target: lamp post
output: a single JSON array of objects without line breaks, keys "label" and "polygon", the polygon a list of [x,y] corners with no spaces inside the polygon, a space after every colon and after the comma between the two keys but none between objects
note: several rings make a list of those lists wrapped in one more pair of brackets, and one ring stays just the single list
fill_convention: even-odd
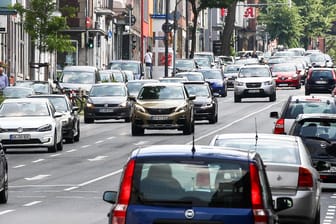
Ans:
[{"label": "lamp post", "polygon": [[[165,70],[164,77],[168,77],[168,32],[166,29],[165,33],[165,37],[164,41],[165,45]],[[170,2],[169,0],[166,0],[165,11],[166,15],[165,16],[165,24],[168,24],[169,7]]]},{"label": "lamp post", "polygon": [[178,26],[177,27],[177,23],[176,19],[177,20],[176,16],[177,6],[182,0],[180,0],[176,1],[178,0],[175,1],[174,18],[174,23],[173,30],[174,28],[173,39],[173,76],[175,76],[176,70],[176,42],[175,44],[176,40],[176,30]]}]

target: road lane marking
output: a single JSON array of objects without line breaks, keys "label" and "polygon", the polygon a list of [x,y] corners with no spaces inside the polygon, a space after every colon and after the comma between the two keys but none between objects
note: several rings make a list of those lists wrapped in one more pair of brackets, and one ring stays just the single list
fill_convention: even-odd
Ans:
[{"label": "road lane marking", "polygon": [[29,181],[40,180],[49,176],[51,175],[47,175],[41,174],[43,175],[39,175],[32,177],[28,178],[24,178],[24,179]]},{"label": "road lane marking", "polygon": [[14,210],[4,210],[6,211],[1,211],[0,214],[1,215],[7,214],[8,213],[16,211]]},{"label": "road lane marking", "polygon": [[85,148],[91,147],[90,146],[92,145],[84,145],[80,147],[84,149]]},{"label": "road lane marking", "polygon": [[89,159],[87,160],[90,161],[92,162],[93,161],[99,161],[104,159],[108,156],[96,156],[95,158]]},{"label": "road lane marking", "polygon": [[27,166],[23,164],[20,165],[14,166],[13,169],[21,168]]},{"label": "road lane marking", "polygon": [[[198,141],[202,139],[217,133],[218,132],[227,128],[235,124],[252,116],[270,108],[277,104],[281,103],[279,102],[278,102],[270,105],[252,113],[248,114],[245,116],[230,123],[220,128],[216,129],[215,130],[195,139],[194,138],[194,142]],[[189,145],[192,144],[192,141],[191,141],[185,144]]]},{"label": "road lane marking", "polygon": [[39,159],[32,161],[32,163],[36,163],[44,161],[46,159]]},{"label": "road lane marking", "polygon": [[35,205],[40,203],[43,201],[35,201],[22,205],[25,207],[27,207]]},{"label": "road lane marking", "polygon": [[109,137],[105,139],[110,140],[116,138],[113,136]]},{"label": "road lane marking", "polygon": [[61,155],[61,153],[56,154],[50,155],[50,157],[56,157]]},{"label": "road lane marking", "polygon": [[73,149],[66,151],[67,153],[76,152],[78,150],[76,149]]},{"label": "road lane marking", "polygon": [[99,144],[104,142],[104,140],[98,140],[100,141],[96,141],[95,144]]},{"label": "road lane marking", "polygon": [[90,184],[101,180],[109,177],[112,176],[116,175],[122,172],[123,169],[120,169],[116,171],[110,173],[96,178],[82,183],[77,185],[77,186],[72,187],[64,189],[64,191],[70,191],[75,189],[79,189],[77,188],[82,187]]},{"label": "road lane marking", "polygon": [[148,143],[148,141],[140,141],[136,143],[133,144],[136,146],[144,145]]}]

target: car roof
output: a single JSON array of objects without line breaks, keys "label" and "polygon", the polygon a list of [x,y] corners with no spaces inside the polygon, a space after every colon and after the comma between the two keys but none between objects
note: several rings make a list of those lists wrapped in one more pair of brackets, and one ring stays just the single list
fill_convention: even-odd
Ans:
[{"label": "car roof", "polygon": [[247,65],[243,65],[242,68],[269,68],[269,66],[267,65],[261,65],[257,64],[259,65],[255,64],[245,64]]},{"label": "car roof", "polygon": [[335,68],[321,67],[313,67],[309,69],[313,71],[316,70],[322,70],[333,71],[334,69]]},{"label": "car roof", "polygon": [[106,83],[101,83],[93,84],[92,87],[101,86],[126,86],[126,84],[121,82],[104,82]]},{"label": "car roof", "polygon": [[165,82],[154,82],[152,83],[145,83],[144,86],[183,86],[183,84],[181,83]]},{"label": "car roof", "polygon": [[221,157],[232,158],[248,161],[254,156],[255,152],[249,152],[245,150],[241,150],[233,148],[227,147],[212,146],[194,145],[195,153],[192,153],[193,145],[152,145],[138,148],[133,151],[131,157],[135,158],[152,157],[170,157],[174,156],[185,157],[192,157],[190,156],[199,157],[204,157],[217,158]]},{"label": "car roof", "polygon": [[140,63],[140,61],[134,60],[113,60],[108,63],[116,63],[114,62],[123,63]]},{"label": "car roof", "polygon": [[319,102],[317,101],[325,102],[329,101],[330,102],[335,102],[335,98],[331,96],[321,95],[293,95],[289,97],[289,100],[292,102],[296,101],[301,102],[306,102],[304,101],[311,102]]},{"label": "car roof", "polygon": [[126,83],[156,83],[160,81],[156,79],[137,79],[135,80],[130,80]]},{"label": "car roof", "polygon": [[93,66],[65,66],[63,70],[64,71],[87,71],[85,70],[96,71],[97,69],[97,68]]},{"label": "car roof", "polygon": [[284,135],[265,133],[227,133],[223,134],[220,134],[215,136],[214,139],[220,139],[237,138],[241,138],[256,139],[256,135],[257,137],[257,139],[268,139],[272,140],[273,139],[285,141],[297,141],[297,136],[288,135]]},{"label": "car roof", "polygon": [[63,94],[39,94],[37,95],[32,95],[28,97],[30,98],[63,98],[67,96]]},{"label": "car roof", "polygon": [[327,119],[336,120],[336,114],[317,113],[313,114],[299,114],[296,119],[298,121],[304,120],[307,119]]},{"label": "car roof", "polygon": [[175,74],[177,75],[181,74],[182,75],[189,74],[202,75],[204,75],[200,72],[194,71],[190,71],[186,72],[179,72]]},{"label": "car roof", "polygon": [[50,101],[46,98],[32,98],[26,97],[28,98],[20,98],[6,99],[2,102],[4,103],[21,102],[48,102]]}]

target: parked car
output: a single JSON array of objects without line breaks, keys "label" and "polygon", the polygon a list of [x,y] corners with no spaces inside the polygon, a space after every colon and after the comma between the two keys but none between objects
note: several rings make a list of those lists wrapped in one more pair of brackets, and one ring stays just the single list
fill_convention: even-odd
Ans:
[{"label": "parked car", "polygon": [[11,86],[6,86],[8,87],[4,88],[2,93],[4,98],[6,99],[17,98],[22,98],[27,97],[31,95],[34,95],[35,93],[34,89],[33,89],[29,87]]},{"label": "parked car", "polygon": [[268,97],[271,102],[276,100],[276,85],[275,81],[272,76],[272,74],[268,66],[264,65],[244,65],[239,71],[238,76],[234,84],[234,102],[241,102],[241,98],[253,98]]},{"label": "parked car", "polygon": [[128,70],[133,71],[135,78],[135,79],[139,79],[144,76],[144,69],[143,65],[140,61],[134,60],[114,60],[109,63],[108,68],[114,70],[114,69],[121,70]]},{"label": "parked car", "polygon": [[5,99],[0,106],[0,141],[5,151],[9,148],[48,147],[48,152],[55,152],[63,149],[62,128],[61,119],[62,113],[56,111],[54,107],[48,99],[24,98],[18,99]]},{"label": "parked car", "polygon": [[7,203],[8,199],[8,165],[7,158],[3,149],[2,145],[0,143],[0,204],[2,204]]},{"label": "parked car", "polygon": [[330,96],[317,96],[313,95],[309,96],[301,95],[294,95],[288,97],[287,101],[283,105],[280,114],[276,111],[270,112],[270,117],[277,119],[273,129],[273,133],[278,134],[287,134],[295,119],[299,114],[316,113],[336,113],[336,108],[335,99]]},{"label": "parked car", "polygon": [[186,81],[188,82],[184,82],[185,87],[188,93],[188,95],[195,95],[196,97],[194,101],[193,99],[194,105],[194,116],[195,120],[208,120],[210,124],[212,124],[217,123],[218,119],[218,103],[217,99],[213,94],[208,83],[206,82],[198,82]]},{"label": "parked car", "polygon": [[131,103],[128,97],[129,97],[126,85],[123,83],[104,83],[100,84],[93,85],[87,97],[87,101],[84,110],[84,123],[92,123],[96,120],[116,119],[118,120],[123,118],[126,122],[130,122],[131,112]]},{"label": "parked car", "polygon": [[335,86],[336,80],[336,73],[334,69],[332,68],[312,68],[310,69],[309,69],[307,77],[305,83],[305,95],[308,95],[312,93],[331,93]]},{"label": "parked car", "polygon": [[272,194],[274,200],[279,197],[291,197],[293,200],[293,207],[278,213],[280,223],[306,224],[307,223],[315,224],[320,222],[320,213],[321,209],[320,202],[321,190],[319,174],[312,164],[309,153],[306,148],[301,138],[287,135],[280,135],[257,133],[235,133],[233,134],[224,134],[216,135],[211,141],[210,146],[216,146],[231,147],[259,153],[264,163]]},{"label": "parked car", "polygon": [[205,79],[202,73],[197,71],[192,71],[190,72],[180,72],[176,73],[174,77],[179,78],[185,78],[189,81],[205,81]]},{"label": "parked car", "polygon": [[336,114],[300,114],[295,120],[288,133],[289,135],[300,136],[308,149],[312,160],[314,165],[319,172],[321,181],[325,183],[333,183],[333,188],[335,188],[336,178]]},{"label": "parked car", "polygon": [[47,98],[53,105],[56,111],[62,113],[62,135],[64,140],[69,143],[78,142],[80,138],[80,117],[78,113],[79,108],[77,106],[73,106],[69,99],[66,95],[62,94],[53,94],[45,95],[47,94],[44,94],[40,95],[35,95],[30,97],[35,98]]},{"label": "parked car", "polygon": [[295,87],[296,89],[300,89],[301,87],[301,71],[297,66],[296,64],[292,63],[281,63],[277,64],[274,64],[272,68],[272,73],[275,78],[277,87]]},{"label": "parked car", "polygon": [[277,198],[273,205],[272,196],[262,160],[257,153],[233,150],[218,147],[182,145],[154,145],[137,149],[132,152],[124,168],[119,188],[119,192],[115,191],[105,191],[103,197],[104,201],[114,204],[108,215],[109,223],[115,223],[111,220],[116,220],[120,223],[130,224],[151,223],[193,223],[197,224],[216,223],[234,224],[241,223],[262,223],[273,224],[278,223],[276,212],[293,206],[292,198],[282,197]]},{"label": "parked car", "polygon": [[203,75],[206,81],[209,83],[213,93],[217,96],[227,97],[227,81],[222,70],[220,69],[199,69],[198,72],[201,72]]},{"label": "parked car", "polygon": [[163,83],[146,83],[141,89],[137,97],[130,97],[133,102],[132,116],[131,121],[132,122],[131,131],[133,136],[143,135],[145,129],[175,129],[183,131],[183,134],[188,135],[194,132],[194,107],[192,102],[195,98],[195,96],[189,96],[183,84],[181,83]]},{"label": "parked car", "polygon": [[130,96],[137,96],[140,90],[144,84],[149,83],[159,82],[159,80],[155,79],[142,79],[140,80],[132,80],[127,82],[126,84],[128,92]]}]

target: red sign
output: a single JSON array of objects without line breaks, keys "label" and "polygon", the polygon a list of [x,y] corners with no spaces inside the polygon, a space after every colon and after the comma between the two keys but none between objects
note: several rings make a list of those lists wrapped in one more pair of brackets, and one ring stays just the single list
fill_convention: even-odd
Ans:
[{"label": "red sign", "polygon": [[92,21],[90,17],[86,17],[86,28],[91,28],[92,26]]},{"label": "red sign", "polygon": [[221,8],[221,17],[223,17],[227,16],[227,11],[229,10],[225,8]]},{"label": "red sign", "polygon": [[255,7],[247,7],[245,8],[244,17],[247,18],[253,18],[257,17],[255,15]]}]

